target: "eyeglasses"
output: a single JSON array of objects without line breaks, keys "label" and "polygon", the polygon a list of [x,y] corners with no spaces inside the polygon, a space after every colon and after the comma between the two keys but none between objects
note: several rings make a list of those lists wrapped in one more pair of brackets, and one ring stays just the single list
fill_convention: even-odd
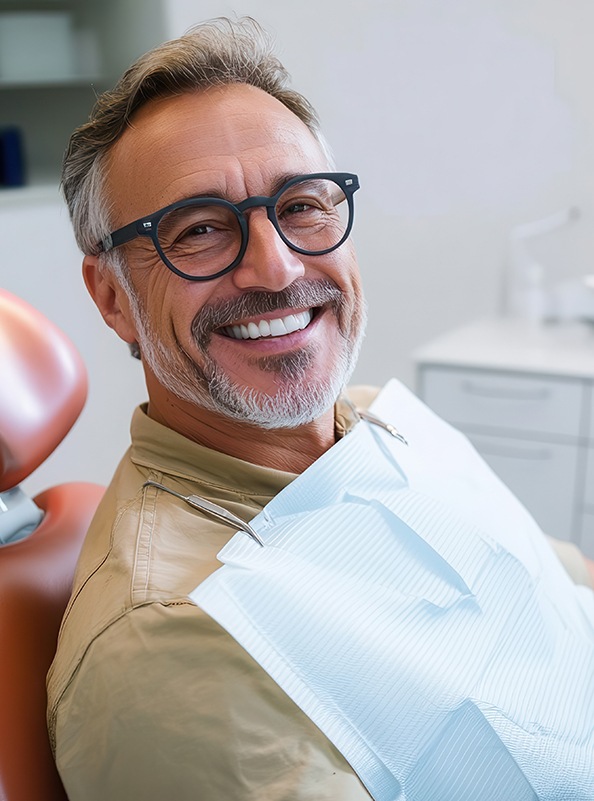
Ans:
[{"label": "eyeglasses", "polygon": [[154,213],[130,223],[106,236],[97,246],[100,252],[107,252],[141,236],[150,237],[157,252],[167,267],[179,276],[192,281],[209,281],[230,272],[240,263],[248,247],[249,231],[246,210],[265,206],[268,218],[285,244],[294,251],[308,255],[323,255],[340,247],[349,236],[354,218],[353,194],[359,187],[358,176],[348,173],[316,173],[292,178],[271,197],[255,196],[236,204],[214,197],[198,197],[181,200]]}]

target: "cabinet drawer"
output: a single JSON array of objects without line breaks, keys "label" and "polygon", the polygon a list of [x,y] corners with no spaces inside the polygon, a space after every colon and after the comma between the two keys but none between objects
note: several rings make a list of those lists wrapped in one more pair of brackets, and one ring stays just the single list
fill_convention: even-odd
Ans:
[{"label": "cabinet drawer", "polygon": [[498,436],[470,434],[466,433],[470,440],[489,465],[531,513],[545,533],[560,539],[570,540],[578,538],[573,530],[574,497],[578,458],[578,447],[569,444],[543,443]]},{"label": "cabinet drawer", "polygon": [[514,433],[547,434],[577,438],[580,433],[584,389],[580,380],[559,380],[520,375],[505,372],[441,369],[436,367],[426,368],[421,371],[421,391],[423,400],[442,417],[460,427],[507,430]]}]

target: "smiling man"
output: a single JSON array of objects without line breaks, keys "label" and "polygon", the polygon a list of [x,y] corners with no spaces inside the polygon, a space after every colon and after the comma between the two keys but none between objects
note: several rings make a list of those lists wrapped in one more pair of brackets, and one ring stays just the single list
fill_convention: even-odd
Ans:
[{"label": "smiling man", "polygon": [[103,239],[102,249],[112,252],[114,242],[127,251],[125,287],[103,265],[104,255],[85,257],[85,281],[104,317],[123,339],[139,345],[148,384],[150,417],[196,441],[257,464],[299,472],[333,444],[333,406],[353,368],[363,332],[363,304],[355,256],[348,237],[353,215],[353,194],[358,185],[356,176],[331,172],[327,154],[304,122],[274,97],[251,85],[229,84],[153,100],[135,113],[133,124],[109,150],[106,191],[117,230]]},{"label": "smiling man", "polygon": [[[204,25],[144,56],[127,71],[113,91],[100,97],[89,121],[73,134],[64,164],[63,185],[78,242],[84,254],[84,280],[103,318],[142,361],[150,400],[134,412],[130,445],[108,489],[85,542],[48,683],[50,738],[70,801],[187,800],[362,801],[370,796],[354,768],[318,727],[231,635],[188,599],[189,594],[220,567],[216,556],[239,528],[260,539],[247,523],[358,426],[361,413],[344,393],[363,335],[366,311],[351,239],[357,175],[335,171],[311,105],[287,86],[288,78],[255,22],[222,20]],[[371,393],[358,391],[356,399],[365,406]],[[586,571],[580,555],[572,554],[578,570]],[[447,472],[440,491],[448,495]]]}]

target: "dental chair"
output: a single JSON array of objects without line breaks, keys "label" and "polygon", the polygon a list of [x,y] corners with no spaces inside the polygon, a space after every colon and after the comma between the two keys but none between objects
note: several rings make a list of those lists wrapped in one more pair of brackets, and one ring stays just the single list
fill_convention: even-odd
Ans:
[{"label": "dental chair", "polygon": [[63,801],[67,799],[52,758],[46,727],[46,697],[45,678],[54,654],[60,622],[69,597],[75,565],[90,520],[103,493],[103,488],[91,483],[74,482],[55,486],[30,499],[18,486],[50,455],[75,423],[86,400],[87,380],[84,365],[69,339],[45,317],[23,301],[0,288],[0,801]]}]

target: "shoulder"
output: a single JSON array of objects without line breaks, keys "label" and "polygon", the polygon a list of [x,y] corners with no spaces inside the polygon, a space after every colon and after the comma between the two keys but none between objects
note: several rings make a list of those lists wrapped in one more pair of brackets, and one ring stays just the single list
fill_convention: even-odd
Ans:
[{"label": "shoulder", "polygon": [[365,410],[371,405],[379,393],[381,388],[379,386],[369,385],[352,385],[347,388],[346,393],[347,396],[356,407]]},{"label": "shoulder", "polygon": [[123,481],[121,472],[111,485],[88,533],[80,558],[73,592],[62,623],[56,655],[48,676],[48,694],[50,715],[54,715],[63,697],[79,680],[112,661],[107,655],[115,651],[120,653],[114,664],[121,664],[130,654],[126,644],[140,634],[154,639],[160,620],[168,619],[170,633],[176,630],[170,624],[195,622],[195,616],[184,615],[184,606],[195,610],[186,596],[220,565],[215,556],[233,533],[232,529],[205,517],[171,495],[144,487],[144,476],[131,477],[129,470]]}]

